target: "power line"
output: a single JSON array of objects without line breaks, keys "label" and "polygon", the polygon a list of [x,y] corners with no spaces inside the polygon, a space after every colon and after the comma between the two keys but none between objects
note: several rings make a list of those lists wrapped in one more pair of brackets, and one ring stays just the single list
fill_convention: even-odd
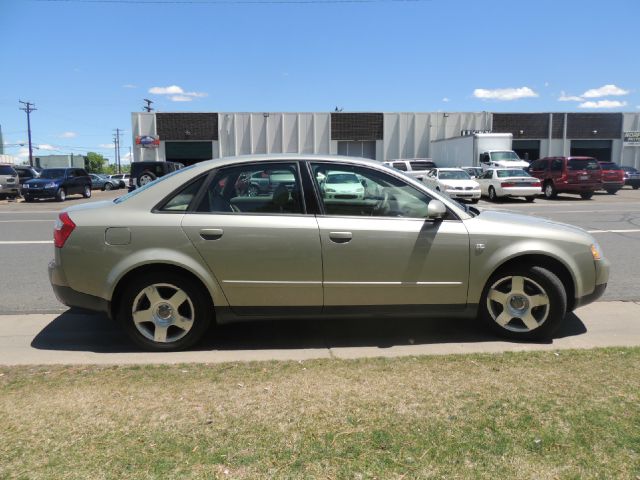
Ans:
[{"label": "power line", "polygon": [[32,141],[31,137],[30,116],[30,112],[37,110],[34,103],[28,102],[24,102],[20,100],[18,102],[26,106],[19,108],[27,113],[28,133],[29,155],[29,162],[30,166],[33,166],[33,162]]}]

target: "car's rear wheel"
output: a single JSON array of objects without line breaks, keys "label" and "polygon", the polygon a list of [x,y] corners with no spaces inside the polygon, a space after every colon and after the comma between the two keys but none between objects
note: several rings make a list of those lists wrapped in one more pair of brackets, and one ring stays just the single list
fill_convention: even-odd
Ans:
[{"label": "car's rear wheel", "polygon": [[157,178],[155,174],[149,171],[144,171],[139,175],[138,180],[138,186],[143,186],[153,181]]},{"label": "car's rear wheel", "polygon": [[580,195],[582,199],[587,200],[591,199],[593,196],[593,192],[590,192],[586,193],[581,193]]},{"label": "car's rear wheel", "polygon": [[113,185],[111,183],[107,182],[107,184],[106,182],[103,188],[104,190],[108,191],[113,189]]},{"label": "car's rear wheel", "polygon": [[531,203],[533,203],[535,201],[535,197],[533,196],[529,196],[525,197],[526,202]]},{"label": "car's rear wheel", "polygon": [[87,185],[87,186],[84,187],[83,193],[83,197],[86,198],[90,198],[91,196],[91,187]]},{"label": "car's rear wheel", "polygon": [[496,192],[493,186],[490,186],[488,190],[489,201],[496,202],[498,201],[498,197]]},{"label": "car's rear wheel", "polygon": [[66,197],[66,192],[64,188],[59,188],[56,193],[55,199],[60,202],[61,202],[65,201]]},{"label": "car's rear wheel", "polygon": [[191,346],[201,339],[211,323],[213,308],[203,287],[196,281],[188,276],[177,274],[148,273],[137,277],[127,285],[119,303],[118,316],[130,338],[139,346],[147,350],[160,351],[182,350]]},{"label": "car's rear wheel", "polygon": [[552,182],[548,181],[544,186],[544,191],[543,191],[545,198],[549,199],[553,199],[557,196],[557,192]]},{"label": "car's rear wheel", "polygon": [[640,188],[640,186],[636,185],[634,185],[632,186],[633,190],[636,190]]},{"label": "car's rear wheel", "polygon": [[566,314],[567,304],[566,292],[560,279],[552,272],[544,268],[536,266],[524,266],[505,269],[494,274],[486,284],[481,301],[480,310],[481,318],[498,334],[509,338],[521,340],[540,340],[550,338],[561,324]]}]

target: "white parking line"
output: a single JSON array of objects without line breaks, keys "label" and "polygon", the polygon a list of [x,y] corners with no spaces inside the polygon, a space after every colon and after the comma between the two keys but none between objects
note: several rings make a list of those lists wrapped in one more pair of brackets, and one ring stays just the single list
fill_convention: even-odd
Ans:
[{"label": "white parking line", "polygon": [[0,223],[15,223],[36,222],[47,222],[51,223],[55,222],[55,219],[37,219],[29,220],[21,219],[19,220],[0,220]]},{"label": "white parking line", "polygon": [[38,244],[54,244],[53,240],[41,240],[39,241],[0,241],[0,245],[19,245]]}]

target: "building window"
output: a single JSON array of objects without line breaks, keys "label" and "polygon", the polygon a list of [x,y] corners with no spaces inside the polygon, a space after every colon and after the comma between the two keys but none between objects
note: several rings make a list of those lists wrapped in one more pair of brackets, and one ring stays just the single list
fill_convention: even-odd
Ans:
[{"label": "building window", "polygon": [[338,154],[347,156],[374,159],[376,159],[376,141],[338,141]]}]

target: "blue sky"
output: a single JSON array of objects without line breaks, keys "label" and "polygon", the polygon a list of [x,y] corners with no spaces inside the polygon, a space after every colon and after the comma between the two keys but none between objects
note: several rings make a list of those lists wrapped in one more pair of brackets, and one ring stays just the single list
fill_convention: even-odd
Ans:
[{"label": "blue sky", "polygon": [[[131,139],[130,112],[141,110],[142,98],[152,98],[159,111],[329,111],[338,106],[348,111],[637,111],[640,106],[639,68],[635,53],[640,6],[638,0],[580,1],[452,1],[448,0],[351,2],[311,0],[306,3],[237,3],[233,1],[193,0],[189,3],[140,0],[0,0],[0,122],[7,145],[26,141],[26,116],[19,108],[18,99],[33,101],[39,109],[32,114],[33,140],[39,154],[97,151],[113,158],[112,133],[116,126],[125,130],[122,155],[127,154]],[[8,147],[4,152],[24,156],[24,147]]]}]

